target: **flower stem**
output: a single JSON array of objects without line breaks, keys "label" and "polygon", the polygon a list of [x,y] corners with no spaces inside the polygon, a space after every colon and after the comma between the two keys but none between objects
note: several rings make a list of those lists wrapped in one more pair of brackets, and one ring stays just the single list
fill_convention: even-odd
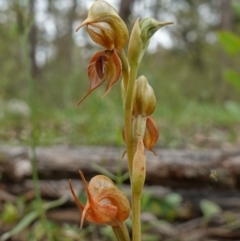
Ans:
[{"label": "flower stem", "polygon": [[133,98],[134,86],[136,78],[138,67],[138,65],[137,64],[134,64],[130,65],[130,72],[126,97],[124,109],[125,111],[125,134],[127,150],[128,162],[130,177],[132,176],[132,165],[134,153],[135,149],[132,136],[132,108]]},{"label": "flower stem", "polygon": [[[127,91],[125,103],[125,133],[127,150],[130,179],[132,183],[132,171],[133,159],[136,147],[134,139],[132,133],[132,108],[133,100],[134,86],[137,74],[138,68],[138,64],[136,63],[130,63],[130,74],[129,78]],[[141,228],[140,213],[141,209],[140,204],[140,199],[141,197],[134,192],[133,187],[132,188],[132,231],[133,241],[141,241]]]},{"label": "flower stem", "polygon": [[122,65],[122,69],[123,83],[124,89],[127,90],[128,83],[129,77],[129,66],[127,58],[125,53],[124,50],[122,50],[118,52],[118,56],[120,57]]},{"label": "flower stem", "polygon": [[141,208],[140,199],[141,197],[132,193],[132,227],[133,225],[132,232],[132,240],[135,241],[141,241],[141,219],[140,214]]},{"label": "flower stem", "polygon": [[112,228],[118,241],[130,241],[130,239],[127,227],[126,226],[125,222],[122,223],[118,226],[112,226]]},{"label": "flower stem", "polygon": [[[124,90],[126,94],[125,98],[124,109],[125,138],[127,150],[128,162],[130,180],[132,184],[132,179],[133,159],[136,148],[136,142],[133,136],[132,123],[132,107],[133,103],[134,87],[138,69],[139,64],[135,61],[128,63],[124,51],[119,52],[119,56],[122,62],[123,84]],[[131,184],[132,190],[132,233],[133,241],[141,241],[141,224],[140,213],[141,209],[140,202],[141,196],[134,192],[132,185]]]}]

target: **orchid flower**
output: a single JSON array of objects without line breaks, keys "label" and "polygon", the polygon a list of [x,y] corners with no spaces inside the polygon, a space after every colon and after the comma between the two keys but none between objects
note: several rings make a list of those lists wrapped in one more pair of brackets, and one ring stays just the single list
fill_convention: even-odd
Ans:
[{"label": "orchid flower", "polygon": [[104,81],[108,81],[107,87],[104,95],[108,93],[119,78],[122,71],[122,64],[120,59],[118,56],[118,51],[120,51],[124,48],[128,41],[129,34],[126,26],[122,19],[119,16],[114,8],[109,4],[102,0],[94,2],[89,11],[87,19],[81,23],[77,29],[77,32],[81,27],[85,26],[88,33],[94,42],[105,48],[105,50],[97,52],[91,59],[88,68],[88,75],[90,82],[90,87],[88,91],[83,98],[79,101],[78,105],[95,89],[101,85]]},{"label": "orchid flower", "polygon": [[85,218],[88,222],[93,222],[99,224],[106,224],[112,226],[117,226],[119,225],[128,218],[130,211],[130,205],[127,198],[124,195],[115,185],[112,180],[107,177],[103,175],[97,175],[91,179],[89,185],[87,183],[82,172],[79,171],[81,177],[86,191],[88,200],[85,206],[80,202],[73,189],[72,184],[70,179],[69,181],[70,189],[73,196],[79,208],[82,212],[82,215],[80,225],[81,229]]}]

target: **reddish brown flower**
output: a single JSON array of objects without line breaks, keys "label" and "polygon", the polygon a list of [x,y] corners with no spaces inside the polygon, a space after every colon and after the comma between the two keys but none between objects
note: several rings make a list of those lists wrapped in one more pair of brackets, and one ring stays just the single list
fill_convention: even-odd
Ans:
[{"label": "reddish brown flower", "polygon": [[79,201],[73,189],[71,181],[69,181],[70,189],[73,196],[77,204],[82,212],[82,215],[80,225],[81,229],[85,218],[88,222],[93,222],[99,224],[107,224],[113,226],[117,226],[128,218],[130,211],[130,206],[128,200],[124,195],[115,185],[109,178],[103,175],[97,175],[91,179],[89,185],[87,183],[82,172],[79,171],[81,177],[86,191],[88,200],[85,206]]},{"label": "reddish brown flower", "polygon": [[106,50],[97,52],[91,59],[88,68],[88,75],[90,82],[90,87],[88,91],[83,98],[79,101],[78,105],[95,89],[101,85],[104,81],[108,82],[106,89],[106,90],[103,95],[105,95],[111,90],[112,86],[116,83],[120,76],[122,68],[121,61],[117,54],[115,49],[113,50]]}]

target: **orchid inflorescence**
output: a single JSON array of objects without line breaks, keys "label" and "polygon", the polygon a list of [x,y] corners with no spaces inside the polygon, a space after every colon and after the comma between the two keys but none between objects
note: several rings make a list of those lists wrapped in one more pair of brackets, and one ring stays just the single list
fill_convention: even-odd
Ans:
[{"label": "orchid inflorescence", "polygon": [[[126,146],[126,151],[128,163],[132,194],[131,207],[132,205],[132,241],[141,241],[140,204],[140,199],[145,180],[146,172],[146,165],[145,148],[155,153],[153,147],[157,142],[159,135],[157,124],[151,116],[155,109],[156,103],[156,99],[153,88],[150,85],[147,78],[143,75],[137,78],[138,67],[153,35],[160,28],[173,22],[160,22],[152,18],[146,18],[142,20],[137,19],[131,32],[130,37],[126,25],[112,6],[103,0],[98,0],[93,3],[89,10],[87,19],[81,23],[77,30],[84,26],[92,40],[99,45],[104,48],[93,55],[88,66],[88,75],[90,83],[89,89],[79,102],[78,105],[94,90],[107,81],[107,86],[103,95],[107,94],[122,75],[122,80],[121,91],[123,100],[124,112],[124,125],[122,133]],[[78,199],[73,189],[71,181],[70,182],[70,189],[73,196],[82,213],[80,227],[82,227],[84,220],[100,224],[111,225],[118,241],[131,241],[124,221],[129,217],[130,211],[130,205],[128,200],[125,195],[121,192],[109,178],[103,175],[98,175],[92,178],[88,185],[82,172],[80,170],[80,174],[87,194],[87,201],[86,205],[82,204]],[[124,49],[128,42],[128,58],[126,55]]]}]

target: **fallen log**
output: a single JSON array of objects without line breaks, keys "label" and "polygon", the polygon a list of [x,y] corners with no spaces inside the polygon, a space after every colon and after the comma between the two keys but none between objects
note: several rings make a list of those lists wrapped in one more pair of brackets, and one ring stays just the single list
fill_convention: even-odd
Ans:
[{"label": "fallen log", "polygon": [[[36,148],[36,153],[33,153],[31,149],[27,147],[12,147],[0,146],[0,171],[3,181],[18,182],[27,178],[31,178],[32,172],[31,160],[34,155],[38,165],[39,178],[43,180],[54,179],[56,180],[73,178],[78,178],[78,170],[82,170],[88,179],[97,174],[98,170],[93,165],[98,166],[114,174],[119,173],[119,166],[122,173],[127,172],[127,165],[126,156],[123,160],[121,157],[124,150],[116,147],[91,147],[87,146],[73,147],[60,146],[48,147],[40,147]],[[240,150],[172,150],[156,149],[157,156],[147,151],[147,172],[146,183],[149,185],[160,185],[172,188],[205,188],[210,185],[213,189],[232,189],[240,187]]]}]

